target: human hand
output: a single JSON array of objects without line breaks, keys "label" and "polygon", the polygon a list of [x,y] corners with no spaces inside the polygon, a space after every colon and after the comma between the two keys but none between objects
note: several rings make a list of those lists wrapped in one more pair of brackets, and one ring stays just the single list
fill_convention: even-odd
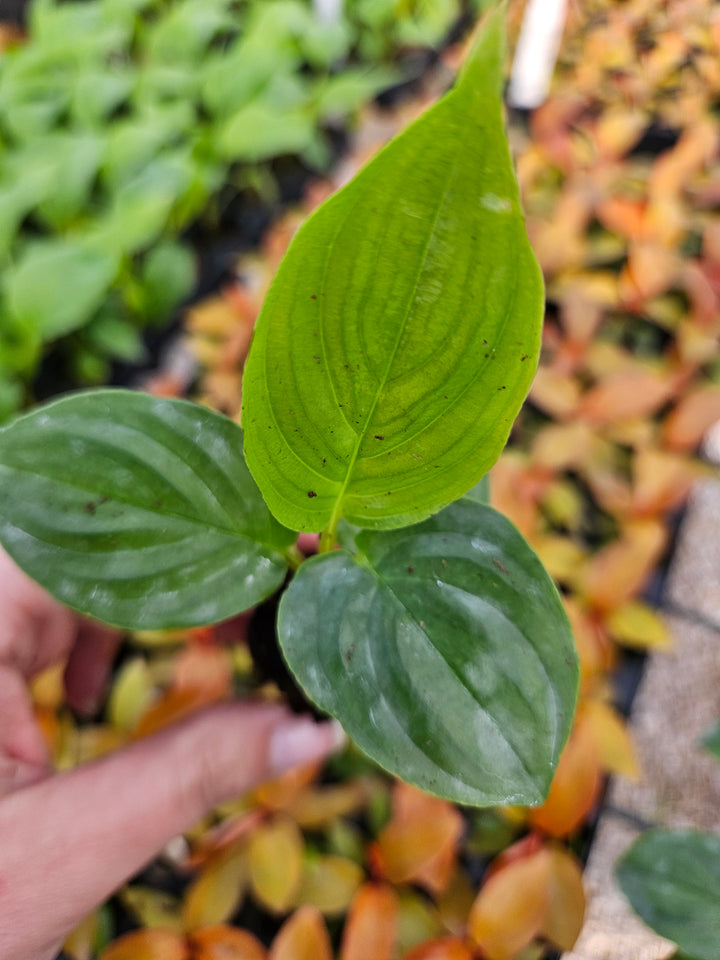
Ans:
[{"label": "human hand", "polygon": [[20,571],[0,549],[0,960],[51,960],[69,931],[174,837],[220,803],[300,763],[321,759],[339,746],[336,727],[291,715],[282,705],[253,703],[223,704],[203,710],[180,723],[102,759],[62,774],[53,774],[46,745],[34,719],[27,681],[50,664],[66,660],[65,681],[68,703],[81,712],[92,713],[99,703],[119,638],[118,632],[77,618]]}]

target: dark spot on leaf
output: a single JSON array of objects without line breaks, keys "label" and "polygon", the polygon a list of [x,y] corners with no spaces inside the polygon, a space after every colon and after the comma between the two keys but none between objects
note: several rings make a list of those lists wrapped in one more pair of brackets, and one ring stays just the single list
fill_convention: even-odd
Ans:
[{"label": "dark spot on leaf", "polygon": [[487,353],[483,356],[486,358],[489,358],[489,353]]},{"label": "dark spot on leaf", "polygon": [[351,644],[347,651],[345,652],[344,657],[345,662],[349,664],[352,660],[354,655],[355,649],[355,644]]},{"label": "dark spot on leaf", "polygon": [[501,391],[507,389],[505,385],[498,387],[498,391]]},{"label": "dark spot on leaf", "polygon": [[375,435],[374,438],[381,441],[385,439],[385,437],[381,435]]},{"label": "dark spot on leaf", "polygon": [[408,574],[413,574],[414,572],[414,567],[410,566],[408,566],[407,569]]},{"label": "dark spot on leaf", "polygon": [[520,361],[523,362],[527,359],[528,359],[530,355],[528,354],[523,354],[525,355],[521,356]]},{"label": "dark spot on leaf", "polygon": [[316,300],[317,299],[317,295],[313,294],[311,296],[310,294],[310,299]]},{"label": "dark spot on leaf", "polygon": [[501,571],[507,575],[509,575],[509,571],[502,562],[495,558],[494,557],[493,562]]},{"label": "dark spot on leaf", "polygon": [[163,499],[159,498],[154,501],[153,505],[155,509],[160,509],[163,505]]},{"label": "dark spot on leaf", "polygon": [[85,511],[90,515],[94,515],[96,511],[96,504],[92,501],[88,501],[84,506]]},{"label": "dark spot on leaf", "polygon": [[317,496],[317,494],[316,492],[311,490],[307,493],[308,498],[313,498]]},{"label": "dark spot on leaf", "polygon": [[322,465],[325,466],[326,464],[326,458],[322,458]]}]

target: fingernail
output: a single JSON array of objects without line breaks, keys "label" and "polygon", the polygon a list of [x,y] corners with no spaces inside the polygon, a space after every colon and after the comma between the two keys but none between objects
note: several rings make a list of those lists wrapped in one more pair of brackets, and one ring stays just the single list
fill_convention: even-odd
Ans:
[{"label": "fingernail", "polygon": [[323,759],[340,749],[346,742],[346,735],[337,721],[319,724],[308,718],[299,718],[285,722],[273,731],[270,739],[269,752],[270,764],[274,772],[279,774],[299,765]]}]

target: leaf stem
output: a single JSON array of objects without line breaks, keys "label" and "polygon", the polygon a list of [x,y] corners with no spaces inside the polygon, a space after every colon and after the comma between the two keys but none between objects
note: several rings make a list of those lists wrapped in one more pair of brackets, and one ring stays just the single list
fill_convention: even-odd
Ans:
[{"label": "leaf stem", "polygon": [[284,557],[289,566],[294,572],[298,570],[305,558],[301,552],[295,544],[292,544],[284,553]]},{"label": "leaf stem", "polygon": [[333,550],[337,541],[337,521],[333,518],[327,527],[320,534],[318,549],[319,554],[327,553]]}]

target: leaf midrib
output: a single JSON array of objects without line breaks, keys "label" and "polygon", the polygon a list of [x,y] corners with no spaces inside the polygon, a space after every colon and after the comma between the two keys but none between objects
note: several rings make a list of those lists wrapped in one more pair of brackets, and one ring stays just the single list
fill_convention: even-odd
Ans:
[{"label": "leaf midrib", "polygon": [[[175,511],[154,511],[147,507],[139,505],[130,500],[113,495],[108,497],[108,501],[120,504],[158,516],[179,520],[192,525],[212,530],[227,536],[257,544],[267,551],[282,557],[283,553],[281,548],[254,538],[248,534],[235,529],[223,527],[216,523],[189,516]],[[40,478],[53,484],[61,483],[65,487],[79,491],[91,497],[102,497],[107,495],[96,490],[90,490],[76,484],[65,481],[59,482],[52,477],[38,471],[0,464],[0,471],[5,470]]]},{"label": "leaf midrib", "polygon": [[407,306],[385,369],[366,417],[364,427],[357,435],[356,443],[348,464],[346,475],[336,499],[329,521],[329,529],[334,530],[342,516],[342,505],[354,471],[362,445],[368,433],[368,429],[384,391],[409,319],[412,307],[416,297],[419,279],[425,267],[428,253],[440,212],[445,204],[450,185],[455,176],[457,165],[457,157],[462,151],[458,151],[453,160],[430,227],[428,231],[423,251],[410,294],[407,301]]}]

